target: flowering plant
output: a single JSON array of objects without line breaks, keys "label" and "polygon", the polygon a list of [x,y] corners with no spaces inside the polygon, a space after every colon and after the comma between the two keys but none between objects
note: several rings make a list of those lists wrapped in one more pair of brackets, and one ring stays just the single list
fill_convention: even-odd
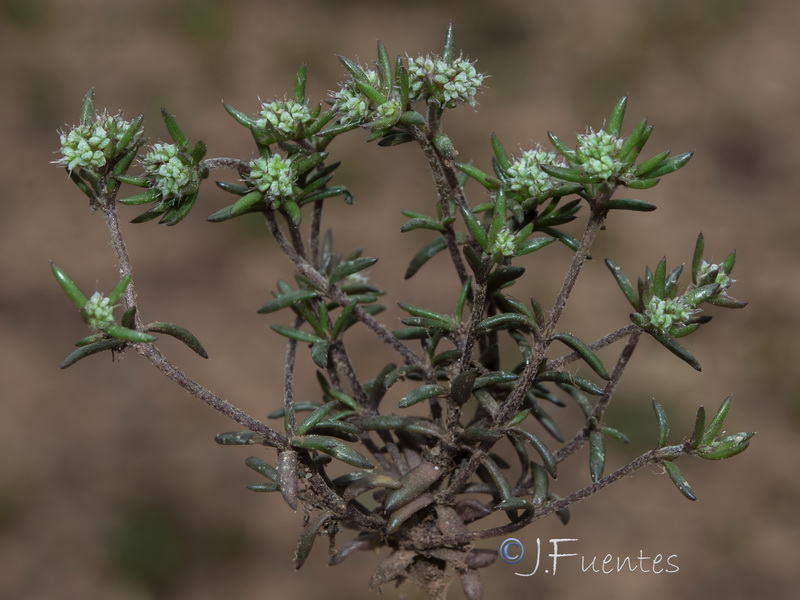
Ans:
[{"label": "flowering plant", "polygon": [[[474,546],[478,541],[511,534],[552,513],[566,523],[571,505],[644,466],[661,464],[679,491],[690,500],[696,497],[674,461],[689,454],[707,459],[726,459],[746,449],[753,433],[722,434],[730,398],[708,419],[700,406],[692,432],[679,443],[670,444],[666,409],[653,402],[659,433],[654,449],[608,473],[605,444],[629,441],[627,435],[606,423],[606,412],[634,350],[648,335],[698,371],[700,362],[678,341],[709,321],[705,305],[738,309],[746,304],[729,295],[735,252],[716,265],[706,261],[703,235],[696,239],[689,286],[679,286],[683,264],[669,271],[664,258],[634,285],[611,259],[605,263],[632,310],[629,323],[590,343],[561,328],[560,319],[602,226],[619,211],[652,212],[656,206],[644,200],[615,197],[620,189],[643,190],[684,166],[693,154],[663,152],[638,160],[653,130],[644,118],[625,136],[622,131],[628,97],[617,102],[603,128],[577,135],[575,149],[551,132],[552,152],[539,147],[509,156],[498,137],[491,136],[492,174],[462,161],[443,127],[444,114],[462,104],[473,106],[486,77],[454,49],[453,31],[449,27],[441,54],[391,59],[381,43],[373,68],[339,57],[348,76],[323,107],[305,99],[306,68],[298,70],[292,98],[265,102],[254,117],[225,104],[226,112],[253,135],[257,159],[206,158],[206,144],[189,142],[170,111],[161,110],[171,143],[154,143],[140,160],[142,175],[128,174],[144,142],[141,116],[131,121],[94,112],[93,91],[85,96],[80,124],[61,135],[61,165],[107,223],[122,278],[110,294],[87,297],[59,266],[51,266],[58,282],[93,330],[63,362],[65,368],[95,353],[137,351],[187,391],[239,424],[239,430],[218,434],[217,443],[259,447],[245,464],[264,479],[247,487],[256,492],[278,492],[293,511],[301,507],[306,517],[295,555],[295,568],[301,568],[320,534],[334,540],[330,564],[341,564],[354,550],[385,549],[384,557],[369,580],[370,587],[409,580],[441,598],[453,577],[459,578],[468,599],[482,597],[478,570],[492,564],[497,552]],[[155,333],[177,337],[205,359],[208,354],[194,334],[174,323],[141,321],[128,252],[120,229],[118,205],[154,205],[132,220],[176,225],[194,209],[202,182],[218,168],[236,171],[238,180],[216,184],[236,199],[206,218],[214,223],[259,213],[276,244],[295,268],[294,285],[281,280],[258,312],[288,314],[287,324],[271,326],[287,348],[282,402],[267,418],[280,420],[278,427],[244,412],[185,375],[159,351]],[[413,142],[421,149],[436,186],[431,215],[405,210],[401,231],[428,230],[432,236],[410,260],[404,277],[415,277],[435,255],[446,253],[454,270],[450,313],[397,301],[405,316],[395,328],[380,322],[382,289],[363,274],[379,259],[355,250],[335,250],[332,232],[322,230],[324,210],[336,196],[352,205],[350,190],[332,182],[339,163],[331,161],[330,142],[352,130],[362,130],[382,148]],[[555,301],[547,307],[539,299],[521,300],[511,292],[529,268],[541,265],[547,252],[568,252],[572,258]],[[362,373],[347,345],[347,331],[364,326],[393,355],[377,373]],[[318,402],[297,401],[293,395],[297,352],[308,349],[320,387]],[[589,444],[588,483],[561,497],[552,484],[580,448]],[[551,413],[571,403],[583,412],[583,425],[567,439]],[[622,347],[609,369],[596,352],[619,342]],[[482,519],[497,512],[505,516],[502,525],[481,527]],[[585,217],[580,239],[564,226]],[[476,205],[467,199],[468,183],[483,193]],[[145,190],[118,199],[122,184]],[[357,532],[339,544],[341,525]],[[346,466],[346,473],[335,477],[330,465]],[[117,323],[112,311],[120,303],[123,312]],[[566,368],[577,363],[580,375]]]}]

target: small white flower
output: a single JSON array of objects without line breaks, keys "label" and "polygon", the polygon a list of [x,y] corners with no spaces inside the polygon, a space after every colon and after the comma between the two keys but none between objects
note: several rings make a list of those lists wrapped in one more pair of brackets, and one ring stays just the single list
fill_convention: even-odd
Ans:
[{"label": "small white flower", "polygon": [[662,299],[654,296],[649,302],[644,315],[649,319],[651,325],[663,333],[668,333],[673,326],[685,325],[692,315],[696,312],[686,305],[681,298],[669,299]]},{"label": "small white flower", "polygon": [[114,147],[111,141],[117,141],[132,123],[122,119],[120,115],[110,116],[105,112],[96,116],[94,123],[87,125],[79,125],[60,133],[60,148],[61,158],[52,162],[67,168],[70,172],[78,168],[85,168],[96,171],[105,166]]},{"label": "small white flower", "polygon": [[499,253],[505,257],[510,257],[514,255],[515,251],[515,236],[506,226],[499,231],[492,249],[494,253]]},{"label": "small white flower", "polygon": [[146,175],[150,181],[150,187],[159,191],[164,199],[168,199],[183,195],[189,188],[198,185],[198,176],[196,170],[190,166],[184,164],[178,156],[178,147],[173,144],[156,143],[141,161],[145,170]]},{"label": "small white flower", "polygon": [[269,125],[288,139],[300,134],[305,127],[312,123],[314,119],[307,105],[291,100],[276,100],[269,103],[262,103],[260,118],[256,119],[256,126],[262,129]]},{"label": "small white flower", "polygon": [[89,299],[84,307],[84,313],[86,322],[92,327],[96,329],[101,330],[114,323],[112,314],[114,306],[111,303],[110,299],[96,291]]},{"label": "small white flower", "polygon": [[621,161],[617,160],[618,153],[623,144],[623,140],[612,135],[603,130],[596,132],[590,129],[585,133],[577,136],[578,144],[576,150],[577,157],[587,174],[607,179],[619,174],[623,168]]},{"label": "small white flower", "polygon": [[250,162],[250,178],[259,191],[277,200],[290,197],[294,194],[293,187],[297,177],[292,160],[273,153],[269,158],[260,157]]},{"label": "small white flower", "polygon": [[474,63],[461,57],[448,62],[437,56],[426,55],[408,59],[408,66],[411,96],[413,100],[419,100],[427,93],[429,84],[434,90],[433,96],[439,99],[444,105],[452,108],[460,103],[466,103],[474,107],[476,103],[475,97],[486,76],[475,69]]},{"label": "small white flower", "polygon": [[507,170],[508,185],[511,190],[523,193],[532,198],[540,198],[545,196],[553,189],[559,185],[558,181],[545,173],[541,168],[542,164],[563,166],[564,164],[554,152],[537,148],[523,153],[520,158],[515,158]]}]

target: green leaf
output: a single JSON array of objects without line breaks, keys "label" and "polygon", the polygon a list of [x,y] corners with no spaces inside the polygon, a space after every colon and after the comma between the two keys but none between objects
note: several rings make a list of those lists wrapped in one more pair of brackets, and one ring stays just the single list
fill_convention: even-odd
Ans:
[{"label": "green leaf", "polygon": [[429,385],[424,385],[410,392],[402,397],[398,405],[401,408],[407,408],[423,401],[431,398],[444,396],[446,392],[445,388],[437,384],[427,384]]},{"label": "green leaf", "polygon": [[522,256],[536,251],[547,246],[557,239],[554,237],[535,237],[517,243],[515,249],[515,256]]},{"label": "green leaf", "polygon": [[692,491],[691,487],[678,468],[672,461],[666,461],[662,463],[668,475],[678,490],[688,499],[694,501],[697,499]]},{"label": "green leaf", "polygon": [[58,283],[62,289],[77,308],[82,310],[88,302],[88,299],[78,287],[66,274],[63,270],[54,263],[51,262],[51,269]]},{"label": "green leaf", "polygon": [[649,172],[655,170],[669,155],[671,151],[667,150],[656,155],[644,161],[638,165],[634,171],[634,175],[637,177],[642,177],[648,175]]},{"label": "green leaf", "polygon": [[622,161],[626,165],[633,164],[643,145],[643,140],[646,141],[645,134],[647,127],[647,120],[645,117],[636,125],[630,135],[623,144],[617,156],[618,160]]},{"label": "green leaf", "polygon": [[150,203],[160,199],[162,194],[157,190],[153,189],[149,189],[149,190],[123,198],[116,200],[120,203],[126,205],[140,205]]},{"label": "green leaf", "polygon": [[398,302],[398,306],[403,310],[414,316],[440,321],[445,326],[449,328],[455,327],[451,318],[447,316],[430,310],[417,307],[400,302]]},{"label": "green leaf", "polygon": [[343,262],[333,268],[329,277],[329,282],[334,283],[363,270],[375,264],[378,260],[377,258],[367,257],[356,258],[356,259]]},{"label": "green leaf", "polygon": [[450,62],[455,59],[455,50],[454,33],[452,20],[448,25],[444,41],[441,57],[444,62]]},{"label": "green leaf", "polygon": [[633,189],[637,189],[639,190],[652,188],[659,183],[660,179],[656,178],[649,179],[636,179],[629,182],[622,184],[627,187]]},{"label": "green leaf", "polygon": [[491,142],[495,158],[500,167],[506,172],[511,165],[511,163],[497,135],[494,132],[491,137]]},{"label": "green leaf", "polygon": [[336,459],[358,468],[365,469],[373,469],[374,465],[365,457],[355,450],[336,440],[332,440],[336,445],[326,448],[322,448],[321,451]]},{"label": "green leaf", "polygon": [[461,163],[453,163],[461,172],[475,180],[489,191],[494,191],[502,188],[502,182],[496,178],[489,175],[476,167],[472,165]]},{"label": "green leaf", "polygon": [[131,280],[131,274],[129,273],[122,278],[108,296],[109,301],[112,305],[116,305],[119,301],[122,295],[128,286]]},{"label": "green leaf", "polygon": [[692,283],[698,286],[699,282],[700,273],[702,266],[704,250],[704,237],[701,231],[697,237],[692,260]]},{"label": "green leaf", "polygon": [[112,350],[121,347],[122,343],[118,339],[112,338],[87,344],[80,347],[71,353],[64,359],[60,365],[60,369],[65,369],[71,366],[80,360],[94,354],[107,350]]},{"label": "green leaf", "polygon": [[643,174],[643,176],[649,179],[658,178],[678,170],[679,169],[686,165],[695,152],[691,152],[686,152],[663,161],[657,168]]},{"label": "green leaf", "polygon": [[313,344],[324,340],[316,335],[287,326],[271,325],[270,327],[280,335],[292,339],[302,342]]},{"label": "green leaf", "polygon": [[559,138],[552,132],[548,130],[547,134],[549,139],[551,143],[558,152],[563,156],[569,160],[574,159],[576,155],[576,151],[572,149]]},{"label": "green leaf", "polygon": [[296,434],[302,436],[306,434],[311,429],[327,416],[336,405],[338,401],[330,401],[316,409],[297,426],[296,430]]},{"label": "green leaf", "polygon": [[666,446],[669,434],[669,426],[666,414],[661,404],[654,400],[653,401],[653,407],[656,415],[658,427],[658,436],[657,447],[660,448]]},{"label": "green leaf", "polygon": [[702,371],[700,365],[696,358],[685,348],[671,337],[654,331],[648,331],[649,334],[671,352],[683,360],[693,368],[698,371]]},{"label": "green leaf", "polygon": [[685,304],[694,307],[703,302],[707,301],[712,297],[719,292],[720,288],[719,284],[713,283],[707,285],[701,286],[693,289],[685,293],[682,297]]},{"label": "green leaf", "polygon": [[539,381],[550,381],[572,385],[590,394],[598,396],[603,395],[603,390],[592,382],[584,378],[579,377],[567,372],[557,371],[547,371],[540,374],[538,378]]},{"label": "green leaf", "polygon": [[700,444],[705,427],[705,409],[701,405],[698,409],[692,435],[689,441],[689,449],[693,450],[697,449]]},{"label": "green leaf", "polygon": [[467,208],[462,207],[461,210],[465,223],[471,235],[481,248],[486,252],[488,252],[489,244],[489,237],[483,226],[478,221],[473,213]]},{"label": "green leaf", "polygon": [[732,399],[731,395],[725,399],[720,407],[705,430],[701,438],[700,443],[702,445],[707,445],[711,443],[720,431],[731,404]]},{"label": "green leaf", "polygon": [[553,337],[566,345],[579,354],[584,361],[603,379],[610,380],[610,376],[598,356],[586,344],[576,337],[568,333],[556,333]]},{"label": "green leaf", "polygon": [[328,367],[328,357],[331,344],[331,340],[320,340],[312,345],[311,350],[311,357],[313,362],[319,367],[324,369]]},{"label": "green leaf", "polygon": [[163,322],[155,322],[145,326],[144,331],[151,332],[162,333],[176,338],[185,344],[196,353],[203,358],[208,358],[208,354],[199,341],[190,331],[173,323]]},{"label": "green leaf", "polygon": [[294,557],[294,566],[295,570],[299,570],[303,565],[309,555],[318,534],[325,522],[333,516],[332,512],[325,510],[309,520],[303,529],[298,541]]},{"label": "green leaf", "polygon": [[589,463],[591,479],[595,483],[601,479],[604,470],[606,457],[605,439],[601,431],[593,430],[589,436],[590,447],[589,452]]},{"label": "green leaf", "polygon": [[305,100],[305,95],[307,75],[307,66],[304,62],[299,69],[296,75],[294,85],[294,99],[298,104],[302,104]]},{"label": "green leaf", "polygon": [[226,111],[231,116],[239,123],[245,127],[252,128],[255,124],[255,120],[250,117],[242,112],[223,102],[223,106]]},{"label": "green leaf", "polygon": [[628,96],[626,95],[619,100],[612,111],[607,126],[607,132],[616,137],[620,137],[621,128],[625,113],[627,104]]},{"label": "green leaf", "polygon": [[620,267],[616,265],[612,260],[606,258],[605,263],[611,272],[624,295],[635,310],[639,310],[640,300],[639,295],[634,289],[629,280]]},{"label": "green leaf", "polygon": [[258,457],[253,456],[246,458],[245,465],[274,482],[277,482],[278,478],[278,473],[276,469]]},{"label": "green leaf", "polygon": [[616,429],[610,427],[604,426],[599,426],[598,429],[600,431],[605,435],[615,440],[625,444],[629,444],[630,440],[627,435]]},{"label": "green leaf", "polygon": [[709,460],[720,460],[729,458],[738,454],[746,450],[749,445],[749,440],[756,432],[741,432],[723,438],[706,446],[702,446],[695,452],[699,457]]},{"label": "green leaf", "polygon": [[600,177],[587,175],[583,170],[572,167],[565,167],[554,165],[541,164],[540,167],[545,173],[559,180],[583,184],[590,183],[598,183],[603,180]]},{"label": "green leaf", "polygon": [[161,112],[165,125],[170,136],[176,144],[182,149],[188,148],[188,141],[185,135],[178,125],[173,114],[165,108],[162,107]]},{"label": "green leaf", "polygon": [[94,90],[92,87],[85,95],[83,99],[81,108],[80,125],[90,127],[94,119]]},{"label": "green leaf", "polygon": [[524,429],[514,427],[507,430],[507,432],[517,436],[521,439],[531,444],[540,456],[544,466],[547,471],[553,479],[557,479],[557,462],[555,456],[539,438],[530,432]]},{"label": "green leaf", "polygon": [[145,332],[132,329],[113,324],[103,327],[103,331],[104,331],[113,337],[135,343],[151,343],[156,341],[156,337]]},{"label": "green leaf", "polygon": [[296,304],[319,296],[317,291],[306,289],[293,290],[288,293],[279,295],[258,309],[259,314],[271,313]]},{"label": "green leaf", "polygon": [[657,206],[651,203],[642,200],[634,199],[612,199],[603,203],[602,207],[608,210],[625,210],[643,212],[648,212],[656,210]]},{"label": "green leaf", "polygon": [[525,315],[514,313],[504,313],[488,317],[480,322],[478,326],[478,333],[484,333],[504,329],[512,329],[516,328],[533,329],[535,324],[531,322],[530,318]]}]

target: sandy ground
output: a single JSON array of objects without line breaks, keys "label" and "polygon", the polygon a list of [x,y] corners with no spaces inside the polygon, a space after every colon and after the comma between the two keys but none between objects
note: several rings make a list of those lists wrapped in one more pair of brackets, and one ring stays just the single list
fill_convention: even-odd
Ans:
[{"label": "sandy ground", "polygon": [[[354,556],[338,568],[328,568],[322,542],[299,574],[292,571],[291,556],[300,521],[276,496],[247,493],[243,485],[257,479],[242,465],[249,449],[220,448],[212,436],[235,427],[183,393],[133,353],[116,362],[99,355],[61,372],[57,365],[86,330],[51,278],[48,261],[55,260],[85,288],[111,289],[117,270],[100,217],[89,213],[82,196],[50,162],[57,147],[56,129],[77,122],[80,98],[94,86],[98,105],[132,116],[144,111],[150,139],[164,135],[157,108],[168,105],[192,139],[203,138],[215,156],[253,156],[248,135],[221,109],[220,100],[254,113],[259,101],[288,94],[297,65],[309,63],[309,96],[320,101],[343,75],[335,53],[372,61],[376,37],[394,53],[436,51],[448,20],[454,21],[458,45],[492,77],[476,111],[462,107],[446,124],[462,158],[489,169],[489,136],[494,130],[512,151],[545,141],[548,128],[565,137],[590,125],[598,128],[616,99],[630,93],[628,127],[646,114],[656,128],[648,148],[698,151],[686,169],[639,196],[660,206],[656,213],[621,215],[602,236],[595,255],[614,258],[633,276],[666,255],[673,265],[690,259],[695,237],[702,229],[709,253],[720,259],[732,248],[738,249],[735,295],[751,302],[744,311],[716,311],[714,322],[686,343],[704,365],[699,375],[651,342],[638,351],[608,422],[634,437],[634,448],[615,448],[609,462],[620,465],[653,443],[655,427],[649,404],[654,397],[669,409],[676,437],[688,430],[698,404],[714,410],[729,393],[735,396],[728,429],[759,431],[747,453],[720,464],[688,459],[680,463],[700,499],[687,503],[657,469],[645,470],[572,509],[572,523],[541,522],[517,535],[529,552],[519,565],[496,564],[484,573],[486,597],[707,598],[793,597],[798,581],[798,442],[797,307],[800,297],[797,192],[800,81],[797,2],[730,0],[511,2],[388,2],[225,2],[218,0],[120,3],[97,0],[9,0],[0,4],[0,136],[4,178],[0,208],[0,383],[0,597],[17,600],[102,598],[119,600],[289,597],[374,598],[365,583],[379,559],[371,553]],[[292,276],[257,221],[211,225],[203,219],[229,199],[209,184],[196,211],[177,227],[126,226],[145,320],[174,320],[197,333],[212,357],[205,362],[170,340],[161,347],[189,374],[254,415],[267,414],[280,403],[281,354],[267,325],[279,321],[255,314],[277,279]],[[338,176],[356,193],[356,206],[332,203],[329,216],[342,251],[360,245],[380,259],[370,276],[399,299],[443,309],[438,264],[403,288],[402,271],[425,235],[400,235],[401,207],[427,211],[434,190],[420,157],[411,146],[375,151],[356,132],[333,148],[346,162]],[[590,339],[627,322],[625,303],[599,260],[589,265],[565,320],[571,330]],[[556,574],[514,575],[531,571],[537,538],[548,553],[551,538],[577,538],[568,549],[590,559],[663,555],[678,567],[675,573],[591,573],[565,558]],[[564,268],[563,251],[530,263],[538,274],[521,293],[553,294]],[[389,361],[365,338],[353,338],[364,374]],[[585,464],[558,479],[563,493],[589,479]],[[384,590],[384,597],[416,597],[414,590]],[[299,392],[315,397],[311,382]],[[396,312],[384,317],[394,327]]]}]

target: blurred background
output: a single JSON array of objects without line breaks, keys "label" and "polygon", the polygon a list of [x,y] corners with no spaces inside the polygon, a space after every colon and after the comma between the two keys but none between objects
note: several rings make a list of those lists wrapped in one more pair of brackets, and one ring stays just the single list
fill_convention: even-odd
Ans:
[{"label": "blurred background", "polygon": [[[714,411],[728,394],[735,395],[726,429],[758,432],[747,452],[722,464],[683,458],[679,464],[700,500],[688,503],[658,469],[645,469],[573,508],[569,526],[545,519],[516,535],[529,552],[517,566],[499,562],[483,572],[485,596],[632,598],[794,598],[800,534],[798,325],[800,212],[794,204],[800,181],[796,136],[800,133],[800,48],[796,35],[800,4],[783,0],[667,0],[436,2],[149,0],[128,3],[97,0],[1,0],[0,10],[0,150],[6,179],[0,192],[0,382],[0,597],[18,600],[99,598],[119,600],[290,597],[375,598],[365,583],[380,557],[362,552],[335,568],[328,567],[326,541],[321,538],[301,572],[292,571],[292,553],[303,515],[290,512],[278,496],[249,493],[243,486],[259,479],[242,464],[253,448],[219,448],[212,436],[236,427],[181,391],[132,352],[115,362],[103,353],[62,372],[57,366],[87,330],[50,275],[49,260],[56,261],[85,290],[110,290],[117,280],[116,265],[100,215],[91,215],[84,197],[55,165],[59,129],[77,123],[82,96],[94,86],[97,106],[132,117],[143,112],[150,140],[166,137],[158,108],[167,105],[192,140],[204,139],[212,156],[254,157],[251,137],[222,110],[222,100],[252,115],[263,101],[289,94],[297,66],[308,63],[310,99],[321,102],[345,75],[335,53],[371,63],[380,38],[392,54],[438,52],[448,21],[455,25],[457,46],[491,77],[475,111],[466,106],[449,113],[445,125],[463,159],[490,170],[490,133],[496,132],[511,153],[545,142],[548,128],[565,140],[589,126],[599,129],[619,96],[630,94],[627,128],[646,115],[656,127],[646,152],[697,150],[688,167],[638,196],[659,205],[655,214],[619,214],[600,238],[594,257],[614,259],[634,278],[666,254],[671,266],[690,260],[696,234],[705,233],[707,255],[720,260],[734,247],[738,252],[732,295],[751,302],[743,311],[710,311],[716,319],[685,343],[704,366],[698,374],[649,339],[641,344],[606,422],[630,434],[632,446],[610,448],[609,469],[621,465],[654,444],[653,398],[667,408],[676,442],[689,431],[697,405]],[[288,269],[256,217],[212,226],[203,219],[232,200],[209,182],[194,213],[173,229],[151,224],[125,227],[144,320],[175,321],[196,333],[212,357],[205,362],[171,339],[161,340],[162,349],[187,373],[253,415],[263,416],[280,404],[283,347],[267,327],[282,320],[255,314]],[[364,245],[366,254],[380,257],[370,279],[394,294],[387,297],[450,311],[447,262],[435,260],[407,285],[401,274],[426,233],[400,234],[401,208],[429,211],[434,188],[415,147],[371,148],[357,131],[331,146],[343,164],[335,179],[355,192],[356,205],[330,200],[328,215],[338,252]],[[565,318],[565,328],[589,341],[628,322],[626,304],[600,259],[589,264]],[[676,573],[582,573],[579,562],[560,562],[557,575],[515,576],[533,569],[537,537],[545,555],[551,538],[578,539],[563,550],[587,557],[675,555]],[[553,299],[562,278],[568,254],[554,245],[531,259],[532,277],[514,293]],[[362,377],[368,377],[393,357],[355,334],[352,339]],[[585,455],[565,464],[556,491],[565,494],[589,481]],[[314,400],[317,392],[313,377],[300,377],[298,398]],[[384,598],[420,598],[415,589],[384,586]],[[467,188],[473,205],[482,199],[475,184]],[[396,310],[380,318],[397,327]],[[456,582],[448,597],[464,597]],[[123,206],[125,221],[139,213]]]}]

